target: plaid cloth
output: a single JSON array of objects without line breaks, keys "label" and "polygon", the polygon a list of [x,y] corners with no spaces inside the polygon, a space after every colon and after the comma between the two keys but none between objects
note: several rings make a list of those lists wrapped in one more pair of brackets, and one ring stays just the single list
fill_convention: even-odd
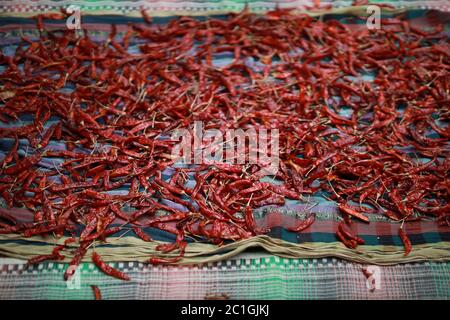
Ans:
[{"label": "plaid cloth", "polygon": [[[312,259],[286,259],[258,254],[258,258],[249,254],[225,261],[193,266],[151,266],[135,262],[122,262],[110,264],[131,276],[131,282],[125,282],[106,276],[91,263],[83,263],[79,269],[79,277],[71,283],[67,283],[62,280],[64,271],[67,265],[58,263],[44,263],[30,268],[11,260],[0,263],[0,299],[94,299],[90,285],[96,285],[101,289],[103,299],[203,299],[218,296],[225,296],[231,299],[421,299],[449,299],[450,295],[449,285],[450,281],[449,263],[426,262],[380,267],[363,265],[332,258]],[[375,289],[371,290],[362,271],[363,266],[374,273]]]}]

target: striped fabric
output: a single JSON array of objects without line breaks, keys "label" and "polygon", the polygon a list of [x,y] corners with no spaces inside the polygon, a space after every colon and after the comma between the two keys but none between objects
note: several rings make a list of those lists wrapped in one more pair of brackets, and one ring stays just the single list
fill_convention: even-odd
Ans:
[{"label": "striped fabric", "polygon": [[[180,0],[167,0],[163,1],[145,0],[120,1],[118,0],[94,0],[82,1],[60,0],[38,0],[36,1],[0,1],[0,12],[17,16],[32,14],[39,12],[58,11],[62,7],[67,7],[71,5],[78,6],[83,13],[94,14],[117,14],[133,16],[139,15],[140,10],[143,8],[147,10],[149,14],[154,16],[187,15],[194,15],[217,14],[233,11],[240,11],[247,5],[250,10],[254,12],[262,12],[276,8],[292,8],[305,9],[313,6],[319,1],[309,0],[210,0],[209,1],[197,0],[186,1]],[[450,7],[448,1],[444,0],[424,0],[420,1],[412,0],[400,0],[396,1],[382,0],[371,0],[370,4],[387,4],[399,8],[432,9],[448,11]],[[339,8],[351,6],[353,0],[323,0],[319,2],[323,8],[331,6],[334,8]]]},{"label": "striped fabric", "polygon": [[[112,265],[130,275],[131,281],[126,283],[104,275],[93,264],[87,263],[81,265],[78,278],[69,284],[61,280],[67,264],[45,263],[29,268],[15,261],[7,260],[0,264],[0,299],[94,299],[90,285],[98,285],[104,299],[194,299],[201,300],[206,298],[225,297],[232,299],[396,299],[450,299],[449,285],[450,280],[449,263],[426,262],[382,267],[362,265],[332,258],[312,259],[286,259],[258,254],[258,257],[247,255],[221,262],[185,267],[174,266],[158,267],[150,266],[135,262],[120,262]],[[374,273],[375,284],[372,291],[362,271],[364,267]]]}]

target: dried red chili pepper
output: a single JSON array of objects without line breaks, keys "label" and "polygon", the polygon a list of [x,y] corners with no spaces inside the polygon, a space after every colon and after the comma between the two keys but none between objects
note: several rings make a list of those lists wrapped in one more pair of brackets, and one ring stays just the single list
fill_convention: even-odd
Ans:
[{"label": "dried red chili pepper", "polygon": [[407,235],[403,229],[404,228],[399,228],[399,232],[398,233],[403,243],[405,248],[405,252],[404,255],[406,256],[410,253],[412,249],[412,245],[410,240]]},{"label": "dried red chili pepper", "polygon": [[153,265],[157,265],[162,264],[166,265],[167,264],[172,264],[177,262],[182,259],[181,258],[181,257],[168,258],[164,258],[152,257],[147,262]]},{"label": "dried red chili pepper", "polygon": [[132,228],[136,235],[143,240],[147,242],[151,242],[152,241],[151,237],[146,234],[148,233],[146,233],[141,229],[139,227],[133,226]]},{"label": "dried red chili pepper", "polygon": [[343,203],[340,203],[338,206],[340,210],[341,210],[345,213],[350,215],[363,221],[368,223],[370,222],[368,218],[364,215],[357,211],[351,207]]},{"label": "dried red chili pepper", "polygon": [[98,286],[92,285],[91,286],[91,287],[93,291],[95,300],[102,300],[102,295],[100,290]]},{"label": "dried red chili pepper", "polygon": [[288,228],[289,231],[294,232],[300,232],[306,229],[312,225],[314,223],[315,219],[315,215],[314,213],[310,215],[309,216],[309,217],[302,221],[294,227]]},{"label": "dried red chili pepper", "polygon": [[129,281],[130,280],[129,276],[122,272],[116,269],[115,269],[104,262],[99,255],[95,252],[93,252],[92,256],[92,260],[96,266],[106,274],[121,280]]}]

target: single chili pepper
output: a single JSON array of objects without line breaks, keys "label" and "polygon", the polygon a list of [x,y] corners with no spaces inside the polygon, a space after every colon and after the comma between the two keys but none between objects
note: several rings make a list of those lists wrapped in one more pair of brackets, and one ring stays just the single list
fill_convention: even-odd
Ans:
[{"label": "single chili pepper", "polygon": [[387,210],[382,213],[391,219],[395,221],[397,221],[401,220],[401,216],[395,212],[390,210]]},{"label": "single chili pepper", "polygon": [[124,213],[115,205],[110,205],[110,208],[113,213],[118,217],[126,221],[129,221],[131,217],[128,215]]},{"label": "single chili pepper", "polygon": [[115,269],[104,262],[98,254],[94,251],[92,255],[92,260],[96,266],[106,274],[121,280],[129,281],[130,280],[129,276],[122,272],[116,269]]},{"label": "single chili pepper", "polygon": [[182,259],[182,257],[166,258],[162,258],[152,257],[146,262],[154,265],[164,264],[163,265],[171,264],[175,263]]},{"label": "single chili pepper", "polygon": [[24,230],[23,235],[25,237],[30,237],[32,236],[45,234],[51,232],[56,232],[65,228],[65,226],[58,225],[42,226],[43,225],[32,228],[31,228]]},{"label": "single chili pepper", "polygon": [[95,300],[102,300],[102,295],[100,290],[98,286],[94,285],[91,285],[91,287],[93,291]]},{"label": "single chili pepper", "polygon": [[297,193],[296,191],[290,190],[283,186],[277,185],[269,185],[268,188],[274,192],[276,193],[284,196],[291,199],[300,199],[300,197]]},{"label": "single chili pepper", "polygon": [[341,211],[352,216],[361,220],[368,223],[370,222],[368,218],[364,215],[357,211],[351,207],[343,203],[340,203],[338,206]]},{"label": "single chili pepper", "polygon": [[399,232],[398,232],[401,239],[404,245],[405,249],[404,257],[405,256],[406,256],[411,252],[412,246],[411,242],[407,235],[403,229],[404,228],[399,228]]},{"label": "single chili pepper", "polygon": [[269,196],[269,197],[261,199],[256,199],[254,197],[251,201],[252,206],[256,207],[260,207],[268,205],[277,205],[281,206],[285,205],[285,198],[282,196],[277,194],[273,194]]},{"label": "single chili pepper", "polygon": [[31,265],[40,263],[44,261],[50,260],[52,261],[57,260],[61,260],[65,258],[59,255],[49,254],[47,255],[41,255],[31,258],[27,261],[27,265]]},{"label": "single chili pepper", "polygon": [[122,227],[118,226],[114,227],[111,227],[105,230],[99,235],[99,239],[103,241],[106,241],[106,237],[110,236],[111,235],[115,234],[121,231],[122,229]]},{"label": "single chili pepper", "polygon": [[171,209],[176,212],[175,213],[169,215],[163,216],[153,216],[147,220],[145,224],[150,226],[156,223],[164,222],[179,221],[185,219],[189,216],[189,213],[185,212],[177,212],[178,211]]},{"label": "single chili pepper", "polygon": [[139,227],[133,226],[132,228],[136,235],[143,240],[147,242],[151,242],[152,240],[150,236],[149,236],[141,229]]},{"label": "single chili pepper", "polygon": [[300,232],[308,228],[314,223],[315,219],[315,215],[313,212],[309,217],[302,221],[298,225],[294,227],[288,228],[287,229],[292,232]]},{"label": "single chili pepper", "polygon": [[158,222],[160,221],[152,223],[152,227],[158,228],[158,229],[169,232],[173,234],[178,234],[178,230],[174,224],[165,222]]},{"label": "single chili pepper", "polygon": [[73,189],[81,188],[92,187],[96,185],[96,183],[87,181],[88,182],[81,182],[73,183],[65,185],[54,185],[50,187],[51,190],[55,192],[65,191]]}]

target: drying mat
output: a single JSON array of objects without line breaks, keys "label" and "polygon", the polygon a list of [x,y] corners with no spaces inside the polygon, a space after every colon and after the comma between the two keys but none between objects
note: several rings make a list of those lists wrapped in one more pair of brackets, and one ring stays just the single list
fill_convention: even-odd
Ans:
[{"label": "drying mat", "polygon": [[[417,261],[450,261],[450,231],[448,227],[439,227],[434,221],[423,221],[408,223],[405,227],[413,245],[413,250],[408,257],[403,257],[404,248],[400,239],[397,235],[399,224],[380,217],[374,217],[370,224],[355,223],[356,232],[366,241],[367,245],[358,247],[358,250],[350,250],[337,241],[334,233],[340,220],[334,203],[319,197],[311,197],[306,204],[300,205],[289,200],[283,209],[265,208],[255,213],[259,225],[271,228],[271,232],[267,235],[219,247],[201,243],[190,243],[187,250],[187,257],[179,262],[186,264],[215,261],[229,258],[248,248],[259,247],[279,256],[296,258],[333,256],[358,262],[384,265]],[[131,232],[125,232],[115,238],[109,238],[109,243],[96,245],[95,249],[108,261],[143,261],[157,253],[154,249],[157,242],[147,243],[140,240]],[[40,254],[49,253],[57,240],[50,237],[24,239],[17,235],[0,235],[0,254],[14,257],[27,258]],[[15,43],[24,32],[28,36],[36,33],[32,20],[17,18],[3,19],[0,26],[1,43],[8,46]],[[112,17],[88,16],[83,27],[90,30],[97,30],[93,36],[98,39],[105,38],[109,32],[111,23],[117,24],[119,31],[125,29],[128,22],[142,22],[142,19],[119,16]],[[288,232],[286,228],[295,224],[297,214],[304,215],[305,211],[317,213],[317,221],[307,230],[299,234]],[[173,242],[175,236],[156,229],[148,228],[147,232],[157,241]],[[408,11],[408,18],[417,25],[424,25],[428,22],[423,11]],[[11,141],[0,141],[0,150],[9,145]],[[353,9],[344,9],[336,13],[355,13]],[[169,18],[162,18],[160,22],[164,23]],[[24,220],[26,220],[26,213],[22,212]],[[21,144],[22,151],[27,146]],[[89,252],[85,259],[90,260]],[[69,250],[66,255],[70,257]]]},{"label": "drying mat", "polygon": [[[28,268],[11,259],[0,261],[0,299],[93,299],[93,293],[90,285],[97,285],[101,290],[103,299],[200,299],[219,297],[226,297],[239,300],[250,299],[449,299],[450,263],[426,262],[377,267],[358,264],[332,258],[310,259],[285,259],[272,256],[256,256],[247,254],[236,259],[188,267],[174,266],[151,266],[136,262],[113,263],[115,267],[131,276],[131,282],[124,282],[104,275],[91,263],[80,264],[78,279],[69,285],[62,278],[67,264],[45,263]],[[368,288],[366,279],[362,272],[364,267],[374,272],[376,289],[372,291]]]},{"label": "drying mat", "polygon": [[[110,0],[75,1],[69,0],[36,0],[34,1],[0,1],[0,15],[17,16],[27,16],[32,15],[38,12],[59,11],[60,7],[67,7],[71,5],[79,7],[83,13],[94,15],[117,14],[129,16],[140,16],[140,9],[144,7],[150,16],[158,16],[222,14],[229,12],[240,12],[246,5],[251,12],[263,12],[277,8],[297,8],[300,10],[306,10],[318,1],[310,0],[210,0],[193,0],[189,1],[183,0],[168,0],[164,1],[146,0],[134,0],[130,1]],[[423,0],[419,1],[413,0],[370,0],[370,4],[386,4],[394,7],[398,10],[403,10],[404,8],[425,9],[430,9],[448,11],[450,7],[447,0]],[[320,4],[322,8],[332,7],[337,12],[349,12],[347,7],[351,6],[354,0],[321,0]],[[358,11],[366,10],[365,9],[352,9]]]}]

